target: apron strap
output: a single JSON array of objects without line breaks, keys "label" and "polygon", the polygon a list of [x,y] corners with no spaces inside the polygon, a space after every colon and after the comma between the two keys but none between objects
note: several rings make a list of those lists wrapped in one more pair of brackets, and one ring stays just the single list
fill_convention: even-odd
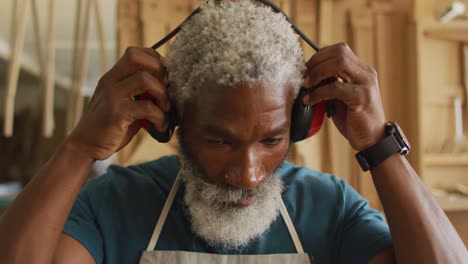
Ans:
[{"label": "apron strap", "polygon": [[180,172],[179,172],[171,189],[168,197],[165,203],[162,211],[154,230],[151,238],[148,244],[146,251],[153,251],[155,247],[163,227],[167,217],[180,184]]},{"label": "apron strap", "polygon": [[284,221],[285,222],[289,232],[297,251],[297,253],[302,254],[304,253],[304,251],[301,243],[295,228],[285,206],[283,199],[279,196],[280,204],[280,212]]}]

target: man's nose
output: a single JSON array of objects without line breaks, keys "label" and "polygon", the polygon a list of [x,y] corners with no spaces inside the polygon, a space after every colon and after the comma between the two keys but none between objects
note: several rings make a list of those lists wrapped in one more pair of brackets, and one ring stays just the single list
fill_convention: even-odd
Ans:
[{"label": "man's nose", "polygon": [[230,166],[228,167],[225,175],[225,179],[227,183],[233,186],[246,190],[253,189],[263,182],[266,178],[267,174],[265,169],[260,161],[255,149],[246,149],[248,150],[241,151],[232,162]]}]

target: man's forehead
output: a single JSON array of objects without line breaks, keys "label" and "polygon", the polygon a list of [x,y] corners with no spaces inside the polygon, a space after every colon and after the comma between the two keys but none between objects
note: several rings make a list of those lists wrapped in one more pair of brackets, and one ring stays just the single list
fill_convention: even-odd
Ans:
[{"label": "man's forehead", "polygon": [[274,85],[266,84],[259,82],[251,85],[243,84],[227,87],[222,87],[211,89],[210,88],[201,90],[198,96],[195,96],[196,105],[197,109],[203,110],[201,109],[224,111],[231,112],[235,110],[240,111],[240,113],[245,112],[244,110],[268,112],[284,108],[291,99],[292,88],[286,87],[279,87]]},{"label": "man's forehead", "polygon": [[223,88],[214,92],[197,96],[195,102],[189,103],[185,110],[185,118],[192,119],[188,122],[196,126],[203,131],[208,132],[215,132],[221,135],[237,135],[241,138],[247,138],[253,135],[264,135],[269,133],[274,130],[283,130],[289,127],[289,120],[293,97],[289,88],[271,87],[264,85],[258,85],[254,87],[244,85],[235,87]]}]

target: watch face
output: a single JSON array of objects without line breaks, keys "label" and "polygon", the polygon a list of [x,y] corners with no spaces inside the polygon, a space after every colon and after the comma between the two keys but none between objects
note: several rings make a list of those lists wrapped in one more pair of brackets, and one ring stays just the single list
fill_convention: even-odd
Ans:
[{"label": "watch face", "polygon": [[401,154],[406,155],[411,149],[411,147],[404,133],[401,129],[397,123],[393,122],[392,123],[392,124],[396,130],[397,138],[401,140],[401,142],[404,146],[404,148],[402,150]]}]

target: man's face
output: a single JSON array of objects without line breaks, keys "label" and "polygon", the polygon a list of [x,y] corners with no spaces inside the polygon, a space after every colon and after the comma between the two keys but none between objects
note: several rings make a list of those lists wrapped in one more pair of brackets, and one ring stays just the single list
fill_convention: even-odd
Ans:
[{"label": "man's face", "polygon": [[[186,105],[182,122],[183,146],[188,153],[198,164],[205,175],[205,181],[223,186],[229,186],[247,190],[253,189],[265,181],[268,175],[280,165],[287,153],[290,143],[289,136],[290,118],[293,101],[292,89],[257,84],[253,88],[241,85],[217,90],[206,96],[199,96]],[[248,202],[240,205],[248,205]]]},{"label": "man's face", "polygon": [[186,107],[180,133],[181,152],[179,158],[182,164],[181,172],[186,186],[185,200],[191,219],[193,231],[209,243],[231,248],[238,248],[246,245],[264,232],[278,215],[279,198],[282,190],[282,183],[276,171],[282,163],[289,148],[289,137],[290,115],[293,100],[289,90],[258,85],[254,87],[232,87],[196,100]]}]

